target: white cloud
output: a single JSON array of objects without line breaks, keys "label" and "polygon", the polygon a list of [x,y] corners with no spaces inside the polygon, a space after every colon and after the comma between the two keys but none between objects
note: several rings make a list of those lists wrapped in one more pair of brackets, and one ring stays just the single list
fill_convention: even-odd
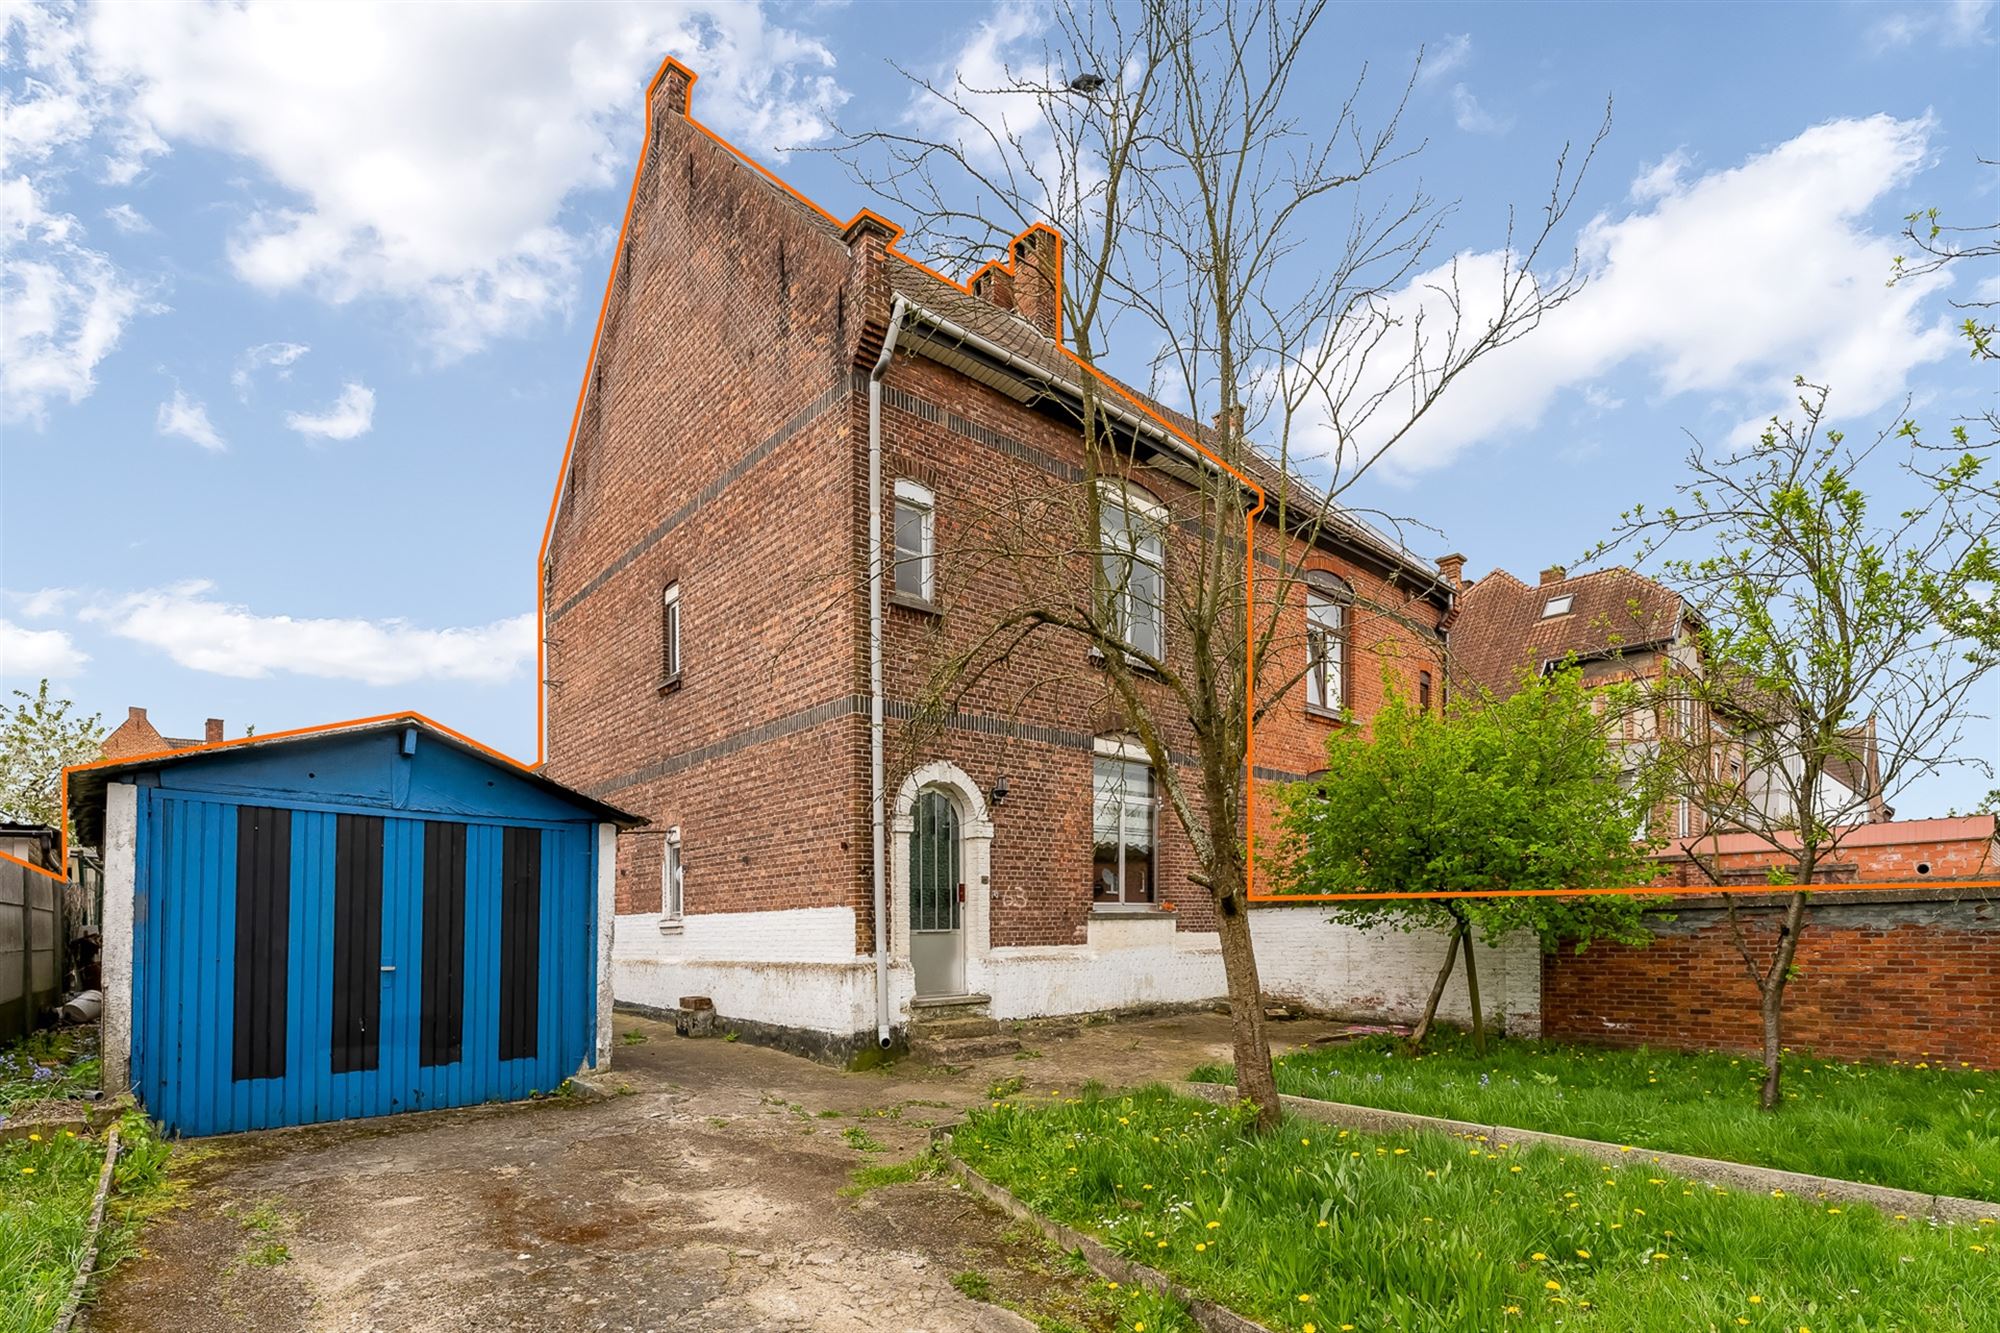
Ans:
[{"label": "white cloud", "polygon": [[66,677],[77,673],[90,658],[77,647],[67,633],[57,630],[32,630],[0,617],[0,675],[12,678]]},{"label": "white cloud", "polygon": [[1438,82],[1467,64],[1471,58],[1472,40],[1468,33],[1448,36],[1436,46],[1425,49],[1418,77],[1420,82],[1428,83]]},{"label": "white cloud", "polygon": [[[1868,216],[1925,164],[1931,123],[1880,116],[1823,123],[1733,168],[1684,180],[1681,166],[1648,168],[1635,191],[1643,202],[1625,213],[1601,213],[1584,226],[1578,245],[1590,282],[1523,340],[1478,362],[1458,380],[1387,461],[1391,473],[1406,476],[1441,466],[1472,444],[1532,430],[1559,395],[1583,392],[1615,372],[1637,373],[1659,400],[1697,394],[1739,422],[1730,439],[1742,439],[1791,402],[1794,374],[1833,387],[1833,411],[1843,419],[1865,416],[1903,395],[1911,372],[1956,350],[1947,322],[1927,301],[1952,280],[1946,272],[1887,286],[1896,236],[1871,229]],[[1495,253],[1469,253],[1455,259],[1468,328],[1482,327],[1497,305],[1502,261]],[[1389,301],[1388,312],[1405,319],[1426,311],[1433,339],[1447,316],[1437,289],[1451,279],[1448,265],[1419,276]]]},{"label": "white cloud", "polygon": [[76,596],[75,589],[48,587],[29,592],[5,592],[6,599],[14,603],[22,616],[31,619],[40,619],[60,613],[66,604]]},{"label": "white cloud", "polygon": [[425,629],[400,619],[310,618],[260,614],[215,596],[213,582],[193,580],[137,593],[84,611],[82,619],[101,624],[112,633],[164,652],[179,666],[234,678],[263,678],[277,673],[393,686],[423,680],[492,684],[516,679],[533,660],[535,617],[529,613],[470,628]]},{"label": "white cloud", "polygon": [[79,402],[94,389],[96,367],[112,352],[144,293],[101,252],[88,247],[79,221],[54,205],[48,192],[60,185],[69,155],[91,134],[95,97],[80,68],[77,38],[61,11],[37,5],[0,9],[0,56],[17,49],[16,76],[0,87],[0,422],[43,421],[53,402]]},{"label": "white cloud", "polygon": [[1679,188],[1682,175],[1692,166],[1692,159],[1684,149],[1677,148],[1654,163],[1643,168],[1631,183],[1629,192],[1632,199],[1641,202],[1649,202],[1666,197]]},{"label": "white cloud", "polygon": [[310,350],[307,345],[281,341],[261,344],[247,349],[239,358],[230,380],[240,396],[247,401],[256,375],[265,368],[276,369],[279,380],[289,379],[291,367]]},{"label": "white cloud", "polygon": [[288,412],[285,424],[292,430],[309,436],[343,441],[356,438],[371,429],[375,398],[372,390],[357,382],[347,382],[337,400],[323,412],[315,414]]},{"label": "white cloud", "polygon": [[1484,108],[1465,83],[1456,83],[1451,90],[1455,122],[1460,129],[1471,133],[1504,134],[1512,128],[1514,121],[1511,116],[1498,116]]},{"label": "white cloud", "polygon": [[154,230],[151,222],[128,203],[120,203],[104,210],[103,214],[119,231],[128,235],[144,234]]},{"label": "white cloud", "polygon": [[1988,44],[1993,40],[1986,26],[1994,6],[1994,0],[1950,0],[1950,3],[1932,3],[1921,8],[1895,11],[1883,17],[1868,30],[1871,45],[1908,46],[1923,38],[1934,37],[1946,46],[1964,46]]},{"label": "white cloud", "polygon": [[160,434],[184,438],[210,451],[223,451],[227,446],[212,424],[202,403],[189,397],[184,390],[177,386],[170,400],[161,404],[156,415],[156,427]]},{"label": "white cloud", "polygon": [[568,304],[587,242],[564,218],[564,202],[577,190],[611,185],[629,167],[645,83],[662,54],[675,53],[699,73],[695,114],[764,158],[823,138],[842,99],[830,52],[816,39],[770,22],[761,6],[713,2],[686,5],[492,6],[361,4],[165,5],[92,8],[85,17],[96,76],[120,91],[131,141],[147,152],[192,143],[249,159],[267,175],[228,249],[238,276],[265,291],[309,290],[334,303],[382,297],[412,304],[440,355],[462,354]]}]

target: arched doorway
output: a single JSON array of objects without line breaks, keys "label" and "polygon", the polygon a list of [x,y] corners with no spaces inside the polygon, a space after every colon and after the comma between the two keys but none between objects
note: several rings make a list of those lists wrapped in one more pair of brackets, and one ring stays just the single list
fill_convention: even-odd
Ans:
[{"label": "arched doorway", "polygon": [[910,957],[918,998],[964,995],[966,989],[965,886],[959,815],[950,796],[936,786],[919,790],[910,812],[910,828],[906,845]]}]

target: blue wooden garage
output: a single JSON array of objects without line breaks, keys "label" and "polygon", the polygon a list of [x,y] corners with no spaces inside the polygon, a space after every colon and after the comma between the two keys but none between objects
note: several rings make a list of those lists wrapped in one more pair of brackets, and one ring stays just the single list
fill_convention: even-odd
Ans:
[{"label": "blue wooden garage", "polygon": [[99,840],[106,858],[104,1085],[129,1085],[152,1116],[172,1131],[200,1135],[527,1097],[608,1059],[612,849],[617,828],[639,822],[418,717],[405,715],[95,767],[72,775],[71,797],[83,838]]}]

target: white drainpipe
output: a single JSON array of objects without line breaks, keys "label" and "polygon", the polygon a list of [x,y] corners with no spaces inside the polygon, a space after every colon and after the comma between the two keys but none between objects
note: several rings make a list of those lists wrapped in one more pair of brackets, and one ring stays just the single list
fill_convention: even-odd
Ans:
[{"label": "white drainpipe", "polygon": [[881,352],[869,376],[868,490],[869,497],[868,536],[869,650],[870,704],[871,863],[876,1004],[879,1046],[886,1049],[891,1045],[886,867],[885,744],[883,665],[882,456],[881,425],[882,379],[891,362],[906,313],[906,300],[899,294],[894,301]]}]

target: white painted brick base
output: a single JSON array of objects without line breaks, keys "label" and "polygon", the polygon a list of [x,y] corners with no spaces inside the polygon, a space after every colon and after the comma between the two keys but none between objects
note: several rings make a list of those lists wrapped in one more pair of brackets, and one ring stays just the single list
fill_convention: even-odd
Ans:
[{"label": "white painted brick base", "polygon": [[[612,971],[619,1001],[672,1009],[683,995],[709,995],[720,1016],[838,1035],[868,1033],[874,1026],[872,958],[854,953],[855,917],[849,908],[689,915],[678,931],[661,933],[658,915],[619,917]],[[1168,915],[1093,916],[1084,945],[988,949],[973,984],[991,996],[994,1018],[1025,1018],[1214,1000],[1226,993],[1219,944],[1215,934],[1179,932]],[[1411,1021],[1418,1016],[1446,947],[1444,936],[1428,931],[1365,930],[1329,922],[1323,908],[1257,908],[1251,921],[1264,991],[1313,1010],[1356,1019]],[[1521,936],[1478,951],[1485,1011],[1514,1034],[1539,1034],[1540,957],[1533,938]],[[1442,1018],[1462,1024],[1471,1017],[1461,961],[1439,1007]],[[915,987],[906,961],[891,967],[891,1010],[901,1024]]]}]

